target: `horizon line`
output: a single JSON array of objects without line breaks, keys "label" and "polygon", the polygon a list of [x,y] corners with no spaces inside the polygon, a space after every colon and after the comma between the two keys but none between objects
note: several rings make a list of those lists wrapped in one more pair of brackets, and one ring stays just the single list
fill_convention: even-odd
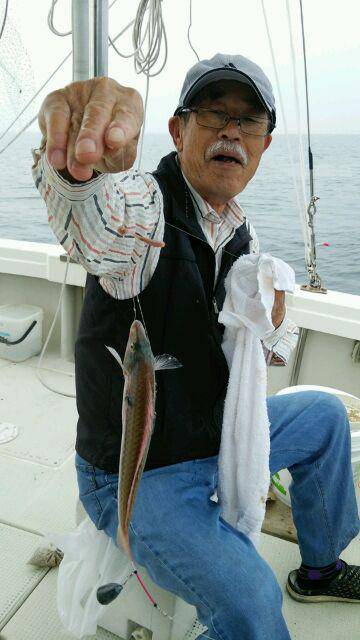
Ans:
[{"label": "horizon line", "polygon": [[[311,136],[314,135],[350,135],[348,136],[360,135],[360,131],[356,132],[323,132],[311,131]],[[168,132],[160,131],[145,131],[145,138],[147,134],[148,135],[166,135],[170,137],[170,135]],[[283,131],[275,131],[274,136],[278,135],[298,135],[298,132],[289,132],[287,134]],[[23,133],[41,133],[38,129],[34,129],[30,128]],[[306,137],[308,132],[304,131],[303,130],[302,135]]]}]

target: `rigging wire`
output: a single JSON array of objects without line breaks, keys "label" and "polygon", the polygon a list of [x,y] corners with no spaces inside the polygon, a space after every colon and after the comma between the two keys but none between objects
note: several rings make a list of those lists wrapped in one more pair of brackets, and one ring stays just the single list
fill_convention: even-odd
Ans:
[{"label": "rigging wire", "polygon": [[[59,70],[62,66],[72,55],[72,50],[67,55],[62,61],[56,68],[50,76],[43,84],[27,103],[22,110],[10,124],[4,132],[0,136],[0,140],[6,135],[13,126],[19,119],[25,111],[32,103]],[[1,154],[4,149],[3,148],[0,152]],[[30,126],[32,122],[26,126]]]},{"label": "rigging wire", "polygon": [[5,7],[3,20],[2,25],[0,32],[0,40],[1,40],[5,27],[7,19],[8,10],[9,4],[9,0],[6,0],[6,4]]},{"label": "rigging wire", "polygon": [[198,61],[200,61],[200,59],[191,41],[190,36],[190,32],[192,24],[192,0],[190,0],[189,3],[189,7],[190,17],[188,30],[187,32],[187,36],[188,42],[195,55],[196,56]]},{"label": "rigging wire", "polygon": [[[316,207],[315,203],[319,198],[311,192],[310,201],[307,205],[305,178],[305,166],[304,153],[301,133],[300,110],[300,104],[297,80],[295,54],[293,40],[293,29],[289,4],[289,0],[286,0],[287,12],[289,28],[291,51],[295,96],[298,130],[300,162],[301,180],[304,198],[306,206],[305,222],[309,239],[306,254],[306,266],[310,282],[308,285],[302,285],[302,288],[311,291],[326,293],[326,289],[323,289],[321,280],[316,270],[316,242],[314,228],[314,216],[316,212]],[[305,40],[303,18],[301,21],[303,42],[303,56],[305,62],[306,60],[306,52],[304,46]],[[309,164],[310,181],[313,190],[313,173],[311,164]],[[308,104],[307,98],[307,118],[308,134],[310,130],[310,122]],[[306,92],[307,90],[307,80],[306,82]],[[302,4],[300,0],[300,9]]]},{"label": "rigging wire", "polygon": [[279,97],[280,107],[284,125],[285,135],[288,153],[291,165],[293,182],[302,226],[305,245],[308,245],[306,223],[304,219],[304,208],[306,204],[305,198],[302,198],[299,191],[296,174],[296,170],[293,158],[290,141],[286,115],[279,76],[275,56],[267,15],[265,7],[264,0],[261,0],[263,13],[271,55],[274,73]]},{"label": "rigging wire", "polygon": [[306,96],[307,118],[308,146],[309,175],[310,177],[310,199],[307,210],[307,223],[310,230],[310,250],[308,258],[307,268],[309,276],[310,283],[301,287],[303,289],[314,292],[326,293],[326,289],[322,287],[322,281],[316,269],[316,242],[314,226],[314,217],[316,213],[316,202],[319,198],[314,195],[314,185],[313,160],[310,142],[310,122],[309,107],[308,86],[305,38],[304,22],[302,6],[302,0],[299,0],[301,21],[301,25],[303,52],[305,79],[305,90]]},{"label": "rigging wire", "polygon": [[306,189],[306,180],[305,176],[306,172],[305,165],[305,160],[302,141],[301,132],[300,99],[299,97],[298,80],[296,70],[296,60],[294,42],[294,35],[289,4],[289,0],[286,0],[287,17],[289,33],[289,40],[291,56],[292,70],[294,93],[295,109],[297,128],[299,159],[300,185],[301,195],[303,205],[300,212],[300,216],[304,237],[305,259],[305,263],[307,270],[310,261],[311,251],[311,240],[310,229],[308,223]]},{"label": "rigging wire", "polygon": [[10,145],[14,143],[37,119],[38,115],[36,114],[11,140],[11,141],[2,148],[0,150],[0,155],[6,151]]},{"label": "rigging wire", "polygon": [[310,178],[310,192],[311,198],[314,194],[313,169],[313,158],[311,149],[310,130],[310,120],[309,105],[307,63],[306,51],[305,36],[304,22],[303,13],[302,0],[299,0],[300,4],[300,11],[301,21],[302,35],[303,55],[304,63],[305,85],[306,102],[307,120],[308,149],[309,160]]},{"label": "rigging wire", "polygon": [[[305,162],[301,133],[300,102],[296,69],[296,65],[293,28],[292,23],[290,9],[288,0],[286,2],[292,64],[298,139],[299,145],[300,191],[297,181],[296,172],[291,149],[287,124],[284,106],[271,36],[264,1],[265,0],[261,0],[262,7],[271,54],[279,97],[280,104],[284,125],[288,152],[291,164],[293,179],[303,235],[305,248],[305,262],[310,280],[310,290],[314,291],[325,292],[321,285],[321,281],[316,271],[316,244],[314,232],[313,219],[316,210],[315,203],[317,197],[311,194],[310,205],[306,197]],[[310,131],[309,104],[307,96],[307,116],[308,136]],[[303,48],[303,56],[306,69],[306,53],[304,45]],[[302,19],[303,41],[303,46],[305,41],[303,21]],[[310,163],[310,157],[312,163],[312,155],[309,154],[309,167],[313,167]],[[313,182],[310,171],[310,184],[313,184]],[[306,88],[307,86],[307,76],[306,78]]]}]

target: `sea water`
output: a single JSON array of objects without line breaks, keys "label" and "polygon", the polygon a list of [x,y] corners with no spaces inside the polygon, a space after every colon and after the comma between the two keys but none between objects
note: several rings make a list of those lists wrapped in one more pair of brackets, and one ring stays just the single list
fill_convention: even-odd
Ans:
[{"label": "sea water", "polygon": [[[360,187],[359,158],[360,135],[313,135],[312,139],[315,173],[315,193],[319,198],[315,220],[316,240],[318,244],[327,243],[331,246],[317,246],[317,258],[318,272],[327,288],[360,295]],[[289,155],[285,136],[274,133],[272,144],[264,154],[256,174],[239,197],[239,201],[248,217],[254,225],[260,240],[261,251],[268,252],[286,261],[295,269],[297,283],[302,284],[308,282],[304,264],[304,247]],[[45,205],[32,182],[31,169],[32,160],[31,148],[39,145],[40,134],[26,132],[0,158],[0,238],[5,238],[50,243],[58,242],[48,225]],[[147,134],[145,138],[142,165],[144,171],[154,171],[161,157],[174,149],[169,135],[159,134]],[[295,172],[299,179],[298,145],[297,136],[290,136],[290,144],[295,164]]]}]

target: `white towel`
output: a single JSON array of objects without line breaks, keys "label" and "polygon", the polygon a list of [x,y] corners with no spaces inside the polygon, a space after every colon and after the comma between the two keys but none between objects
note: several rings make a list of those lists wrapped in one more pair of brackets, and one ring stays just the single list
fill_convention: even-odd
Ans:
[{"label": "white towel", "polygon": [[[261,341],[275,332],[270,318],[275,296],[274,289],[294,292],[295,276],[293,269],[283,261],[266,254],[253,254],[240,257],[233,265],[225,281],[226,298],[218,321],[226,326],[222,345],[230,370],[229,382],[225,402],[222,434],[219,458],[219,479],[218,494],[223,518],[238,530],[244,533],[257,546],[265,514],[266,502],[270,480],[269,460],[270,448],[269,422],[266,402],[267,370]],[[286,333],[286,322],[282,329]]]}]

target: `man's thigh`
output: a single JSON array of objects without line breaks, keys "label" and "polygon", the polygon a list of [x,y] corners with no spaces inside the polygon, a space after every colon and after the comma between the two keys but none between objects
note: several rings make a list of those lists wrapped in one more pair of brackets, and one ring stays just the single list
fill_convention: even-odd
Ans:
[{"label": "man's thigh", "polygon": [[[130,544],[134,560],[141,566],[145,566],[149,574],[158,585],[174,593],[203,610],[213,610],[224,607],[237,608],[245,613],[255,602],[260,606],[274,607],[274,619],[278,617],[282,599],[281,591],[272,570],[259,554],[248,537],[237,531],[221,519],[219,505],[211,500],[217,483],[217,456],[205,461],[193,461],[162,468],[144,473],[140,483],[129,530]],[[79,477],[80,497],[88,513],[98,529],[104,529],[115,542],[118,523],[117,506],[117,475],[110,475],[95,468],[96,474],[91,477],[91,467],[87,467],[88,478],[83,477],[79,459],[77,463]]]}]

